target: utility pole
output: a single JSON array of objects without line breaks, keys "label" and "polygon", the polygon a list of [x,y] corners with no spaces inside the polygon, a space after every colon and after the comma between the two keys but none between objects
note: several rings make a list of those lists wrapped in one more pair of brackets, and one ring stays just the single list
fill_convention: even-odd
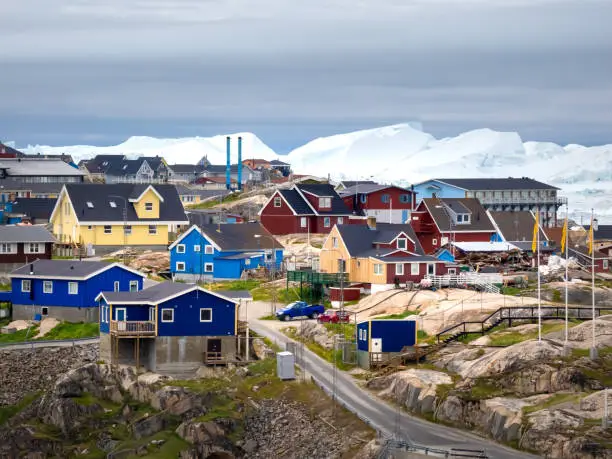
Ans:
[{"label": "utility pole", "polygon": [[109,198],[114,198],[123,200],[123,208],[122,212],[123,222],[123,264],[126,265],[127,263],[127,243],[128,239],[127,228],[127,200],[125,197],[117,195],[109,195]]},{"label": "utility pole", "polygon": [[591,212],[591,224],[589,234],[589,249],[591,256],[592,293],[592,346],[590,352],[590,358],[593,360],[597,359],[598,355],[596,344],[596,323],[595,300],[595,257],[594,236],[594,232],[598,223],[594,216],[594,210],[592,207]]}]

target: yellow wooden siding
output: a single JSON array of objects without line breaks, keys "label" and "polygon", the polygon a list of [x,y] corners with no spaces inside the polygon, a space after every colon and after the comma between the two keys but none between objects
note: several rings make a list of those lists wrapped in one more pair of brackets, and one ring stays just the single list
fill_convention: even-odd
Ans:
[{"label": "yellow wooden siding", "polygon": [[[159,218],[160,206],[160,202],[158,196],[150,189],[139,199],[139,201],[134,203],[134,208],[138,217],[141,218]],[[146,210],[146,204],[151,202],[152,206],[152,210]]]},{"label": "yellow wooden siding", "polygon": [[[336,227],[334,227],[330,233],[323,246],[323,249],[320,253],[320,268],[321,272],[334,273],[338,272],[338,260],[341,259],[347,260],[346,265],[346,270],[350,273],[350,268],[348,260],[349,256],[347,251],[340,237]],[[337,237],[338,247],[334,248],[333,245],[333,237]]]},{"label": "yellow wooden siding", "polygon": [[[201,203],[202,201],[200,196],[198,195],[181,195],[180,197],[184,207],[188,207],[196,205]],[[188,196],[193,199],[193,201],[189,201],[187,200]]]},{"label": "yellow wooden siding", "polygon": [[78,242],[80,237],[78,222],[71,205],[65,193],[61,198],[56,212],[51,222],[54,234],[56,235],[61,242],[69,243],[72,242]]},{"label": "yellow wooden siding", "polygon": [[[97,225],[91,225],[91,230],[89,226],[82,226],[80,232],[81,238],[81,242],[85,244],[117,246],[122,246],[124,243],[124,232],[123,225],[111,225],[111,233],[107,234],[104,230],[104,223]],[[131,225],[131,234],[128,233],[126,242],[128,246],[151,245],[167,245],[169,241],[168,225],[155,225],[158,234],[149,234],[149,224],[143,225]]]},{"label": "yellow wooden siding", "polygon": [[382,265],[382,274],[374,274],[374,266],[375,262],[369,258],[357,258],[351,260],[351,273],[349,278],[351,282],[383,283],[386,283],[386,265],[381,263]]}]

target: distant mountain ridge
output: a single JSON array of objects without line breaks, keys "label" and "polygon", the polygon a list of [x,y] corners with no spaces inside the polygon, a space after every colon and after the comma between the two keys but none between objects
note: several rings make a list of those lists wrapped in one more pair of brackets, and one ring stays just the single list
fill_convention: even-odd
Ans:
[{"label": "distant mountain ridge", "polygon": [[[435,177],[515,177],[528,176],[562,188],[561,194],[569,198],[570,214],[580,222],[593,206],[601,221],[612,220],[612,145],[589,147],[574,144],[562,146],[549,142],[524,142],[518,133],[479,129],[463,133],[455,137],[438,139],[424,131],[419,123],[404,123],[315,139],[293,150],[287,155],[278,155],[252,132],[232,134],[232,163],[237,160],[237,135],[243,136],[243,158],[283,159],[291,164],[295,172],[323,176],[329,175],[334,179],[364,179],[372,177],[379,181],[406,185]],[[170,163],[195,163],[204,155],[213,163],[225,164],[225,134],[208,138],[198,137],[175,139],[158,139],[150,137],[132,137],[122,144],[108,147],[82,146],[53,147],[45,146],[29,146],[22,150],[28,153],[69,153],[77,160],[100,154],[125,154],[129,156],[162,156]]]}]

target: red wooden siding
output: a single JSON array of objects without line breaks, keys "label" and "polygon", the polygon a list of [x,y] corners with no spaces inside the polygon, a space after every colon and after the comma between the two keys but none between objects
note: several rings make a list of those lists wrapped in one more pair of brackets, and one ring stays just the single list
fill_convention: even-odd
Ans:
[{"label": "red wooden siding", "polygon": [[[361,288],[344,288],[344,301],[358,301],[360,298],[360,294]],[[338,287],[330,287],[329,292],[329,296],[331,301],[341,301],[341,289]]]},{"label": "red wooden siding", "polygon": [[[427,263],[418,263],[419,267],[419,275],[411,275],[411,264],[413,263],[404,262],[404,271],[404,275],[396,275],[396,264],[387,264],[387,277],[386,282],[389,284],[394,284],[397,277],[398,283],[414,282],[416,283],[421,281],[427,274]],[[435,275],[444,275],[448,273],[448,267],[443,263],[435,263]]]}]

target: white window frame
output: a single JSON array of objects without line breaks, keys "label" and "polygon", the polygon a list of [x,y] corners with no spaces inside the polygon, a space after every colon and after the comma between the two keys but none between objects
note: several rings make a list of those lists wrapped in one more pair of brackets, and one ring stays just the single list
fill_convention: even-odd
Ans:
[{"label": "white window frame", "polygon": [[452,275],[456,275],[456,268],[448,268],[448,270],[447,274]]},{"label": "white window frame", "polygon": [[329,228],[331,225],[331,218],[329,217],[324,217],[323,223],[325,228]]},{"label": "white window frame", "polygon": [[[31,291],[31,280],[29,279],[22,279],[21,282],[21,292],[24,293],[30,293]],[[25,287],[27,284],[27,288]]]},{"label": "white window frame", "polygon": [[436,238],[432,238],[432,245],[435,246],[439,243],[438,242]]},{"label": "white window frame", "polygon": [[300,217],[300,227],[302,228],[306,228],[307,226],[307,218],[305,217]]},{"label": "white window frame", "polygon": [[319,208],[331,208],[331,197],[319,197]]},{"label": "white window frame", "polygon": [[338,225],[342,225],[343,223],[344,217],[338,217],[337,219],[337,223]]},{"label": "white window frame", "polygon": [[145,211],[151,212],[152,210],[153,212],[153,203],[151,202],[145,202]]},{"label": "white window frame", "polygon": [[114,281],[113,286],[113,291],[116,292],[120,291],[120,281]]},{"label": "white window frame", "polygon": [[104,225],[103,230],[105,235],[106,234],[112,234],[112,225]]},{"label": "white window frame", "polygon": [[205,248],[205,253],[206,255],[210,255],[214,254],[214,247],[211,245],[206,245]]},{"label": "white window frame", "polygon": [[177,253],[184,254],[185,252],[186,247],[185,244],[179,244],[175,247],[177,247]]},{"label": "white window frame", "polygon": [[602,264],[603,269],[609,269],[609,261],[606,259],[602,260],[603,263]]},{"label": "white window frame", "polygon": [[[436,267],[435,263],[427,263],[427,274],[430,275],[435,275],[436,273]],[[432,268],[433,273],[430,273],[430,265]]]},{"label": "white window frame", "polygon": [[375,263],[373,266],[373,270],[375,275],[382,275],[383,273],[382,264],[378,263]]},{"label": "white window frame", "polygon": [[275,208],[279,208],[282,207],[282,199],[278,196],[277,195],[274,199],[274,203],[273,204]]},{"label": "white window frame", "polygon": [[41,316],[48,316],[49,312],[49,307],[47,306],[42,306],[41,309]]},{"label": "white window frame", "polygon": [[125,225],[124,228],[124,234],[129,235],[133,234],[132,233],[132,225]]},{"label": "white window frame", "polygon": [[201,252],[201,246],[196,244],[196,245],[193,246],[194,252],[198,253]]},{"label": "white window frame", "polygon": [[332,246],[333,248],[337,248],[338,246],[338,238],[336,237],[332,237]]},{"label": "white window frame", "polygon": [[[71,295],[78,295],[79,290],[78,287],[78,282],[68,282],[68,294]],[[76,287],[75,291],[73,291],[72,287]]]},{"label": "white window frame", "polygon": [[[209,323],[213,322],[213,312],[212,308],[200,308],[200,322],[203,323]],[[208,320],[203,320],[202,317],[202,311],[210,311],[210,319]]]},{"label": "white window frame", "polygon": [[[25,253],[36,253],[34,254],[44,253],[44,243],[39,243],[31,242],[29,243],[25,243],[24,245]],[[42,245],[42,250],[41,248]]]},{"label": "white window frame", "polygon": [[[129,291],[131,292],[135,292],[139,291],[139,287],[138,280],[131,280],[129,283]],[[135,286],[135,290],[132,290],[132,286]]]},{"label": "white window frame", "polygon": [[[43,293],[46,294],[53,294],[53,281],[50,281],[46,280],[44,281],[43,282]],[[46,287],[51,287],[49,288]]]},{"label": "white window frame", "polygon": [[151,235],[157,235],[157,225],[149,225],[148,228],[148,234]]},{"label": "white window frame", "polygon": [[[173,323],[174,321],[174,309],[172,308],[162,308],[161,311],[161,322],[164,323]],[[164,312],[167,311],[171,311],[171,315],[172,315],[171,319],[164,319]]]},{"label": "white window frame", "polygon": [[[406,238],[398,238],[396,244],[397,248],[403,250],[407,250],[408,244],[408,239]],[[400,242],[403,241],[403,247],[400,246]]]},{"label": "white window frame", "polygon": [[420,274],[420,267],[419,263],[411,263],[411,275],[415,276]]},{"label": "white window frame", "polygon": [[397,263],[395,266],[395,274],[398,275],[404,275],[405,270],[404,269],[404,264],[402,263]]},{"label": "white window frame", "polygon": [[214,272],[214,264],[212,263],[205,263],[204,266],[204,272],[206,273],[210,273]]},{"label": "white window frame", "polygon": [[17,244],[9,243],[0,243],[0,253],[5,254],[12,254],[17,253]]},{"label": "white window frame", "polygon": [[185,270],[185,262],[176,262],[176,263],[175,267],[177,272],[184,272]]}]

